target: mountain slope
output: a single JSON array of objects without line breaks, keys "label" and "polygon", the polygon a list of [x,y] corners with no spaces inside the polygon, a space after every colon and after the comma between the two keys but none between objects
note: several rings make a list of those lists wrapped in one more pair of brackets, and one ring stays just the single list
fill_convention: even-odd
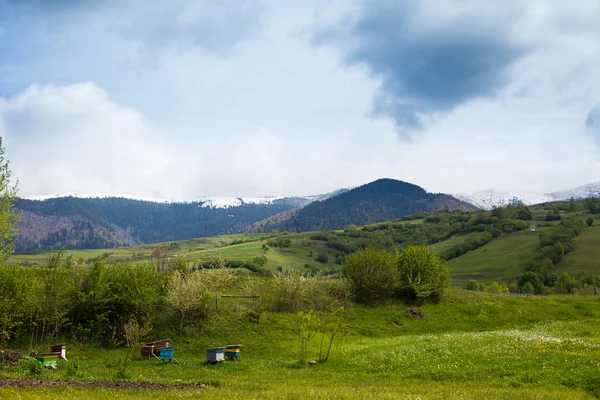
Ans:
[{"label": "mountain slope", "polygon": [[489,210],[493,208],[505,206],[509,204],[514,205],[520,203],[527,205],[539,204],[554,201],[563,201],[571,199],[580,200],[592,197],[596,198],[600,197],[600,182],[597,182],[573,188],[569,190],[546,193],[541,193],[517,190],[502,190],[488,189],[469,194],[456,193],[452,195],[461,200],[472,204],[481,209]]},{"label": "mountain slope", "polygon": [[476,209],[473,205],[466,203],[448,195],[428,193],[420,187],[409,183],[391,179],[381,179],[356,188],[329,199],[314,202],[294,212],[289,212],[266,219],[251,226],[250,230],[266,232],[276,229],[281,230],[299,231],[340,229],[352,224],[360,225],[394,219],[420,211],[431,211],[447,207],[451,209]]},{"label": "mountain slope", "polygon": [[194,203],[160,203],[120,198],[86,198],[64,197],[40,201],[20,199],[16,202],[16,208],[24,212],[18,226],[21,232],[16,244],[16,251],[52,250],[64,247],[69,249],[110,248],[125,245],[187,239],[229,233],[243,232],[248,225],[277,213],[298,207],[299,201],[293,200],[277,199],[268,204],[244,204],[225,208],[207,207],[202,202]]}]

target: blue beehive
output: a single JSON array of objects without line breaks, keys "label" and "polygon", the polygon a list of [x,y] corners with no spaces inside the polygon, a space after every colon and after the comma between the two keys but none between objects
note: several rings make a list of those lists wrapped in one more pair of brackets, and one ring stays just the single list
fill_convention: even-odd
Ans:
[{"label": "blue beehive", "polygon": [[179,362],[174,358],[173,353],[173,347],[165,347],[160,349],[160,353],[159,358],[164,362],[165,360],[174,361],[177,363]]},{"label": "blue beehive", "polygon": [[225,357],[226,357],[230,360],[234,360],[239,358],[240,354],[240,350],[242,346],[243,345],[228,345],[226,346],[225,347]]}]

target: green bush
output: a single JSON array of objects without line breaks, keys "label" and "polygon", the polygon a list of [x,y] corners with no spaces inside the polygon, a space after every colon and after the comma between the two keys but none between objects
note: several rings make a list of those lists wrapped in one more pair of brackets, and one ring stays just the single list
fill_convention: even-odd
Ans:
[{"label": "green bush", "polygon": [[371,248],[367,248],[356,252],[348,256],[342,268],[342,275],[351,282],[355,298],[359,302],[368,302],[391,297],[394,290],[397,269],[395,260],[395,256],[383,250],[379,250]]},{"label": "green bush", "polygon": [[397,276],[396,287],[398,295],[403,299],[410,301],[421,300],[428,298],[438,299],[445,288],[449,286],[451,278],[450,271],[447,265],[433,250],[426,246],[409,246],[401,252],[397,258]]}]

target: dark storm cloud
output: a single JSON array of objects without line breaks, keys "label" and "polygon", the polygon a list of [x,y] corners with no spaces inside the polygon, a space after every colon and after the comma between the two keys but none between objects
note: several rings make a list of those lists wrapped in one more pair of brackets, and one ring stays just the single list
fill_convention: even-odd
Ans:
[{"label": "dark storm cloud", "polygon": [[[421,116],[431,113],[446,112],[474,98],[492,96],[507,83],[507,68],[524,52],[524,48],[509,42],[500,22],[492,20],[486,22],[484,16],[481,21],[476,12],[457,13],[447,16],[427,2],[397,1],[365,1],[353,21],[343,21],[340,25],[320,31],[313,36],[313,43],[319,45],[331,45],[342,48],[346,65],[365,65],[371,74],[382,81],[374,100],[373,111],[375,115],[384,115],[392,117],[398,126],[404,128],[418,128],[421,124]],[[505,13],[503,22],[510,23],[510,19]],[[460,6],[459,1],[451,5]]]}]

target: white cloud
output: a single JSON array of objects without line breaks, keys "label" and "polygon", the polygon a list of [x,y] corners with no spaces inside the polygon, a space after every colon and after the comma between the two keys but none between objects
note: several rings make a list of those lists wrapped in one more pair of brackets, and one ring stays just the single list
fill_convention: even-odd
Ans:
[{"label": "white cloud", "polygon": [[112,102],[104,91],[91,82],[63,87],[33,85],[22,93],[7,100],[0,101],[0,134],[4,137],[8,157],[12,162],[11,167],[20,182],[20,195],[50,194],[72,192],[109,192],[132,193],[143,191],[147,194],[159,197],[166,195],[159,179],[169,167],[171,161],[169,151],[164,147],[166,136],[157,132],[140,114]]},{"label": "white cloud", "polygon": [[[336,21],[356,8],[348,2],[294,1],[247,2],[248,14],[233,1],[155,2],[151,8],[138,0],[96,3],[91,11],[83,6],[67,15],[61,10],[28,14],[25,8],[0,21],[0,131],[15,176],[19,176],[22,196],[72,192],[121,193],[152,197],[192,199],[202,195],[245,196],[316,194],[385,177],[407,180],[433,191],[468,192],[490,187],[554,190],[600,180],[597,143],[584,127],[589,113],[600,100],[600,25],[596,24],[600,8],[592,2],[531,2],[507,31],[511,41],[531,50],[506,68],[507,84],[482,100],[466,99],[450,111],[427,115],[422,133],[409,142],[399,139],[391,117],[369,117],[373,96],[382,82],[363,65],[346,66],[335,48],[311,46],[309,31],[325,21]],[[443,6],[418,17],[444,20]],[[475,17],[482,3],[464,4]],[[517,1],[509,6],[514,13],[522,9]],[[503,25],[493,30],[501,33]]]}]

